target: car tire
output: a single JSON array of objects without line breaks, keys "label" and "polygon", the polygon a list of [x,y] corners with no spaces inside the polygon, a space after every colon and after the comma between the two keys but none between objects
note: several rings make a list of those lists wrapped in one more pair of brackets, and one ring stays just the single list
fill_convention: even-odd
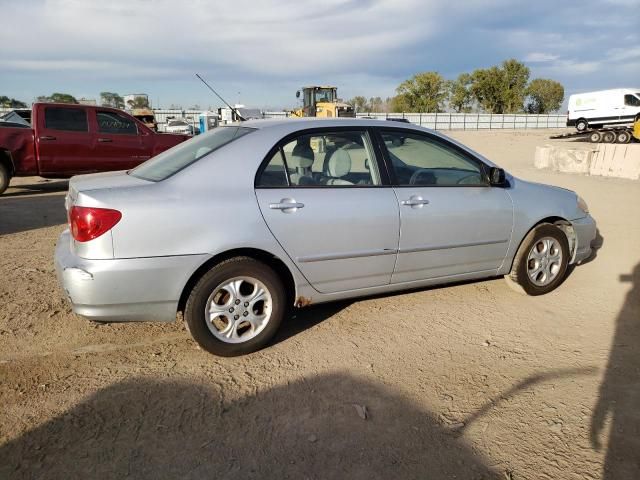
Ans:
[{"label": "car tire", "polygon": [[184,315],[188,329],[195,341],[205,350],[215,355],[227,357],[247,354],[261,349],[273,338],[281,323],[286,311],[286,292],[283,284],[277,273],[267,265],[250,257],[236,257],[222,262],[211,269],[196,283],[187,300]]},{"label": "car tire", "polygon": [[4,193],[8,187],[10,182],[10,177],[8,169],[4,165],[0,164],[0,194]]},{"label": "car tire", "polygon": [[564,232],[557,226],[545,223],[537,226],[529,232],[522,242],[515,256],[511,272],[505,277],[509,285],[520,291],[532,296],[542,295],[550,292],[562,283],[566,275],[568,266],[570,253],[568,241]]},{"label": "car tire", "polygon": [[589,127],[588,123],[586,119],[579,119],[576,123],[576,130],[579,132],[585,132],[588,128]]}]

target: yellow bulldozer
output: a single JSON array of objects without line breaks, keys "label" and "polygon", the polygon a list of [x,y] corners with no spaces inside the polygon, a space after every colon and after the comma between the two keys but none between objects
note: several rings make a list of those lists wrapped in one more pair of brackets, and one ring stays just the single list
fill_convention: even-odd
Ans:
[{"label": "yellow bulldozer", "polygon": [[296,98],[302,96],[303,108],[291,112],[291,117],[316,117],[320,118],[341,117],[354,117],[355,114],[353,106],[339,101],[337,95],[337,87],[329,86],[307,86],[296,92]]}]

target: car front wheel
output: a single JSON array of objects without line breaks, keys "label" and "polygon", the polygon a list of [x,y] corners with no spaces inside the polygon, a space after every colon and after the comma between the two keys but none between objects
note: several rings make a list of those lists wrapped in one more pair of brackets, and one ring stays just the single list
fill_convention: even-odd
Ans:
[{"label": "car front wheel", "polygon": [[211,353],[221,356],[233,356],[251,353],[265,346],[276,332],[286,311],[286,295],[284,287],[278,275],[267,265],[249,257],[237,257],[225,261],[215,266],[198,281],[188,298],[185,310],[185,320],[192,336],[201,347]]},{"label": "car front wheel", "polygon": [[527,295],[542,295],[554,290],[563,280],[566,274],[569,261],[570,252],[567,238],[564,232],[557,226],[550,224],[541,224],[536,227],[525,237],[515,257],[511,272],[505,277],[510,285],[520,287]]}]

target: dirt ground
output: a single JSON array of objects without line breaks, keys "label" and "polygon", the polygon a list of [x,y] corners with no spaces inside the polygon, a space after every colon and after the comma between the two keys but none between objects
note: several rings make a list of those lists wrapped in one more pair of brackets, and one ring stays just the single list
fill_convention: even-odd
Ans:
[{"label": "dirt ground", "polygon": [[[313,307],[298,312],[284,327],[271,347],[243,358],[216,358],[196,348],[182,324],[95,324],[73,315],[58,289],[52,263],[55,242],[65,223],[64,200],[66,182],[18,178],[0,200],[0,478],[265,478],[322,479],[326,478],[589,479],[640,479],[640,182],[538,171],[533,168],[534,146],[548,143],[549,131],[452,132],[452,135],[519,176],[576,190],[586,199],[599,226],[602,244],[595,259],[574,269],[561,288],[544,297],[523,297],[498,279]],[[590,145],[563,141],[567,145],[588,149]]]}]

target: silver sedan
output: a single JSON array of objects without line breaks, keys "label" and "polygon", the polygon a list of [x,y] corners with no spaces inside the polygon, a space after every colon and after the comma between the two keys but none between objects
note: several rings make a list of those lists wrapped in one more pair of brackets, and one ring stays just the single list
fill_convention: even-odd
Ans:
[{"label": "silver sedan", "polygon": [[54,256],[58,277],[76,313],[96,321],[173,321],[181,310],[193,337],[207,352],[227,356],[249,353],[268,344],[291,307],[464,280],[505,276],[508,282],[529,295],[543,295],[561,284],[569,266],[589,257],[597,229],[584,201],[572,191],[523,181],[508,174],[483,156],[436,132],[408,124],[362,119],[304,120],[262,120],[221,127],[167,151],[130,171],[78,176],[71,180],[66,201],[70,228],[61,234]]}]

